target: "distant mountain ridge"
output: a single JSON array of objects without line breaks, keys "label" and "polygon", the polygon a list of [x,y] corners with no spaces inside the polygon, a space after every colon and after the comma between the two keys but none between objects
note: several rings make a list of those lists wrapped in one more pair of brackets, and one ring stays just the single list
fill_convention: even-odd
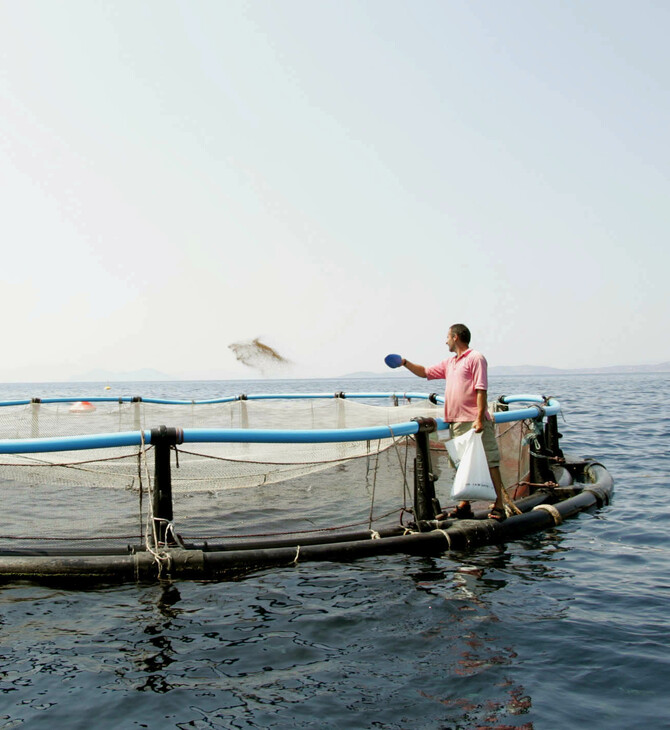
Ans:
[{"label": "distant mountain ridge", "polygon": [[596,374],[655,373],[670,372],[670,361],[658,364],[635,365],[623,366],[611,366],[591,368],[562,369],[544,366],[492,366],[488,371],[500,375],[511,374],[527,375],[534,374]]},{"label": "distant mountain ridge", "polygon": [[[545,366],[524,365],[518,366],[493,366],[489,367],[489,373],[496,375],[547,375],[586,374],[608,374],[659,373],[670,372],[670,361],[658,364],[633,365],[625,366],[612,366],[593,368],[586,368],[564,369]],[[341,376],[343,378],[370,378],[387,377],[394,378],[400,375],[410,375],[404,368],[382,372],[360,371]]]},{"label": "distant mountain ridge", "polygon": [[[670,361],[658,364],[648,365],[614,366],[595,368],[563,369],[545,366],[522,365],[518,366],[492,366],[488,369],[491,375],[553,375],[580,374],[596,374],[657,373],[670,372]],[[117,382],[172,381],[181,379],[151,367],[127,371],[117,371],[101,369],[94,369],[69,378],[69,382]],[[346,374],[338,377],[345,379],[355,379],[388,377],[392,379],[403,376],[411,377],[410,373],[403,368],[378,372],[370,371],[359,371]]]},{"label": "distant mountain ridge", "polygon": [[170,381],[175,379],[171,376],[158,370],[150,368],[142,368],[137,370],[127,371],[116,371],[100,369],[91,370],[68,379],[73,382],[110,382],[121,381],[125,382],[148,381]]}]

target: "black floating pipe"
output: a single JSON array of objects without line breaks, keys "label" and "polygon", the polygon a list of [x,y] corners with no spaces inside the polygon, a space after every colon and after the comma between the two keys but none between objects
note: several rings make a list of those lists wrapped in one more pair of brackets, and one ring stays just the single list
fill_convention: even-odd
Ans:
[{"label": "black floating pipe", "polygon": [[155,529],[155,535],[158,545],[166,544],[166,532],[168,525],[173,519],[172,491],[171,482],[171,448],[177,444],[183,443],[183,430],[176,428],[169,428],[163,425],[151,430],[151,443],[154,448],[155,467],[154,472],[154,484],[152,504]]},{"label": "black floating pipe", "polygon": [[429,434],[437,429],[436,421],[432,418],[417,417],[412,419],[419,424],[419,429],[415,437],[416,441],[416,456],[414,460],[414,515],[416,523],[421,531],[421,521],[434,519],[436,515],[440,510],[439,504],[436,498],[429,442]]},{"label": "black floating pipe", "polygon": [[[328,544],[298,544],[280,547],[235,550],[229,546],[225,549],[213,552],[195,549],[170,548],[170,577],[177,579],[202,579],[223,578],[261,568],[322,560],[351,560],[368,556],[401,553],[423,555],[440,554],[446,551],[468,550],[484,544],[503,543],[553,526],[581,511],[608,503],[613,489],[612,477],[600,463],[590,461],[567,464],[567,468],[578,467],[585,479],[578,494],[562,501],[549,491],[523,500],[524,513],[510,517],[502,523],[483,519],[457,521],[444,525],[443,529],[398,536],[389,530],[388,536],[373,540],[366,530],[367,539],[358,539],[356,532],[349,534],[350,540]],[[85,582],[97,583],[136,582],[154,582],[160,577],[157,565],[151,553],[131,550],[130,554],[77,556],[73,555],[49,556],[21,554],[0,556],[0,582],[26,579],[37,582],[58,584],[72,582],[76,587]],[[545,497],[553,508],[532,509],[531,503],[539,497]]]}]

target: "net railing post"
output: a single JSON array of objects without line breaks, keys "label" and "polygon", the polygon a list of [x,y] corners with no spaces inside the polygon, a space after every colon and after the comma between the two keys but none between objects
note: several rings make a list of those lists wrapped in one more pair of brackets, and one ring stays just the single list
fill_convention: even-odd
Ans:
[{"label": "net railing post", "polygon": [[555,478],[550,466],[549,460],[555,456],[546,440],[547,433],[542,424],[544,412],[541,406],[534,406],[541,411],[537,418],[538,426],[538,432],[533,438],[531,442],[529,470],[531,483],[540,484],[547,482],[553,482]]},{"label": "net railing post", "polygon": [[151,441],[154,451],[154,483],[152,499],[152,505],[155,534],[158,545],[166,543],[166,535],[168,526],[172,523],[173,515],[171,472],[171,448],[177,444],[183,442],[183,432],[179,429],[160,426],[151,430]]},{"label": "net railing post", "polygon": [[421,531],[421,521],[434,520],[439,510],[439,504],[435,496],[434,479],[430,450],[429,434],[437,429],[436,421],[432,418],[417,417],[412,419],[419,424],[419,429],[415,436],[416,442],[416,455],[414,461],[414,515],[417,526]]},{"label": "net railing post", "polygon": [[142,428],[141,419],[141,404],[142,398],[136,396],[131,399],[132,407],[133,423],[133,427],[135,430],[139,430]]},{"label": "net railing post", "polygon": [[561,435],[558,431],[558,419],[556,415],[547,416],[547,421],[545,427],[545,441],[547,449],[552,456],[562,457],[563,453],[559,446]]},{"label": "net railing post", "polygon": [[39,438],[39,424],[40,402],[41,402],[39,398],[33,398],[31,401],[31,438]]}]

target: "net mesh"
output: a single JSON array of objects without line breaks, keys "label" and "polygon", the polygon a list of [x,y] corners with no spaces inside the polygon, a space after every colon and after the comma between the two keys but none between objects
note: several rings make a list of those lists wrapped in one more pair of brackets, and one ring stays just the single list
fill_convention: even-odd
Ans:
[{"label": "net mesh", "polygon": [[[177,446],[172,456],[171,478],[175,526],[185,539],[212,540],[224,536],[294,532],[395,523],[411,504],[413,439],[403,437],[351,442],[270,444],[242,443],[187,443]],[[0,454],[0,489],[6,509],[0,522],[0,549],[24,548],[42,542],[47,545],[97,542],[96,546],[144,542],[151,505],[150,492],[154,469],[154,449],[149,445],[91,450],[21,454]],[[298,400],[238,400],[227,403],[175,405],[136,402],[83,404],[79,403],[38,403],[0,408],[0,439],[43,438],[147,430],[163,425],[183,428],[248,429],[328,429],[359,428],[404,423],[417,416],[440,417],[443,409],[425,400],[378,406],[343,398]],[[521,423],[498,427],[502,458],[501,469],[506,486],[518,481],[525,468]],[[433,441],[438,497],[447,504],[454,471],[441,443]]]},{"label": "net mesh", "polygon": [[[360,428],[406,422],[417,416],[440,416],[441,409],[426,401],[395,406],[376,406],[339,399],[302,401],[246,400],[213,404],[168,405],[139,402],[90,405],[90,410],[82,410],[81,404],[33,404],[0,409],[0,439],[42,438],[146,430],[163,425],[187,428],[300,430]],[[186,444],[179,448],[179,468],[173,475],[173,483],[181,490],[214,490],[223,488],[248,487],[277,483],[316,471],[321,471],[336,463],[374,454],[390,447],[394,438],[372,441],[353,441],[330,443],[292,443],[288,444],[228,443]],[[72,451],[34,454],[0,455],[0,476],[32,483],[133,488],[138,480],[138,449],[134,447],[117,447],[84,452]]]}]

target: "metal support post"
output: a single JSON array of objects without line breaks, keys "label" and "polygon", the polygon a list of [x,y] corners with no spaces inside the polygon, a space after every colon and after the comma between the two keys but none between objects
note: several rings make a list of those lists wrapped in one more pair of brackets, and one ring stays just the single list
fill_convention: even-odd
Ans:
[{"label": "metal support post", "polygon": [[560,447],[559,442],[561,435],[558,431],[558,419],[557,415],[547,416],[547,421],[545,427],[545,441],[548,452],[553,456],[562,457],[563,453]]},{"label": "metal support post", "polygon": [[536,436],[533,437],[530,446],[530,482],[537,484],[554,481],[554,474],[550,467],[548,457],[552,455],[546,445],[544,429],[540,429]]},{"label": "metal support post", "polygon": [[152,504],[153,512],[153,517],[158,544],[165,544],[167,527],[173,520],[172,490],[171,479],[171,447],[183,442],[183,433],[181,429],[160,426],[151,430],[151,443],[154,448],[154,483]]},{"label": "metal support post", "polygon": [[416,417],[412,419],[419,424],[419,429],[416,435],[416,456],[414,460],[414,515],[417,526],[421,531],[420,522],[427,520],[434,520],[439,510],[439,503],[436,499],[429,442],[429,434],[437,429],[436,421],[431,418]]}]

